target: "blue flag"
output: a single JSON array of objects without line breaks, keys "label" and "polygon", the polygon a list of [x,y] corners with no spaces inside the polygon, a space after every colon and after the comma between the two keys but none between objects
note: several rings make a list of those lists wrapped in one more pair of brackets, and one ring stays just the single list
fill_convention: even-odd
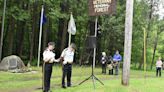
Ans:
[{"label": "blue flag", "polygon": [[44,10],[44,6],[42,6],[40,19],[40,26],[41,26],[47,22],[47,21]]},{"label": "blue flag", "polygon": [[47,21],[44,11],[43,14],[42,24],[45,24]]}]

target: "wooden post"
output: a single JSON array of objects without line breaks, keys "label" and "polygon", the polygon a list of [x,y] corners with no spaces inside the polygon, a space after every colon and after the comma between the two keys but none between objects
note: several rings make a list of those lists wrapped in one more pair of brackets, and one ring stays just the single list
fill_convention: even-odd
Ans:
[{"label": "wooden post", "polygon": [[134,0],[126,0],[126,12],[125,27],[125,35],[124,50],[124,55],[123,70],[122,81],[122,85],[126,85],[125,86],[129,85],[130,69],[131,58],[131,54],[132,38],[132,34],[133,18],[133,4]]},{"label": "wooden post", "polygon": [[144,76],[146,79],[146,66],[147,68],[146,63],[146,36],[147,38],[146,34],[147,36],[146,29],[144,27]]}]

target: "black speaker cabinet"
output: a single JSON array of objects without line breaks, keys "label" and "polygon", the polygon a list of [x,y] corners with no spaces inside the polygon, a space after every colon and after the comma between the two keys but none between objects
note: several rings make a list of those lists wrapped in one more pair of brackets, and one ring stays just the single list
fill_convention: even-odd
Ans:
[{"label": "black speaker cabinet", "polygon": [[94,36],[89,36],[88,35],[86,44],[87,48],[96,48],[96,37]]}]

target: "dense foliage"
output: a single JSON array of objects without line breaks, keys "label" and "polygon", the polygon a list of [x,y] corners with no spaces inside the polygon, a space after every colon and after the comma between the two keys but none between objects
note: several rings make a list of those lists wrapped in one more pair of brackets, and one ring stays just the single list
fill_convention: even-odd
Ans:
[{"label": "dense foliage", "polygon": [[[43,3],[45,8],[46,22],[43,26],[42,49],[41,54],[49,41],[54,41],[56,44],[56,52],[58,58],[62,50],[67,47],[68,39],[67,26],[69,19],[70,12],[73,13],[76,24],[77,30],[77,34],[72,37],[72,42],[75,42],[77,46],[76,57],[75,59],[77,64],[91,63],[91,60],[88,62],[90,54],[86,47],[86,37],[94,34],[94,25],[95,17],[90,17],[88,14],[88,0],[11,0],[7,0],[7,4],[5,24],[4,40],[3,53],[3,57],[13,54],[15,54],[23,58],[24,61],[30,61],[30,63],[35,64],[36,62],[38,47],[39,29],[39,25],[41,6]],[[145,28],[147,32],[147,64],[153,66],[155,61],[159,55],[164,58],[164,48],[163,44],[164,42],[163,23],[164,25],[163,19],[159,20],[159,16],[158,16],[156,8],[160,4],[158,0],[135,0],[134,5],[133,34],[132,57],[132,64],[135,66],[133,67],[142,69],[143,65],[143,29]],[[119,50],[122,55],[124,50],[124,38],[125,8],[125,4],[126,0],[117,0],[117,10],[115,15],[107,15],[99,16],[98,21],[99,26],[97,42],[98,43],[97,56],[97,64],[102,51],[107,52],[107,55],[113,55],[115,52],[115,50]],[[3,4],[3,0],[0,0],[0,28],[2,24]]]}]

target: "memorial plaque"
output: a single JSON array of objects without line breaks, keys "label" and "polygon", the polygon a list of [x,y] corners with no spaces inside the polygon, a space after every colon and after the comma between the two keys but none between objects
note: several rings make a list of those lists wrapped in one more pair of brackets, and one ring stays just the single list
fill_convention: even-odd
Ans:
[{"label": "memorial plaque", "polygon": [[18,60],[14,59],[7,62],[9,62],[9,69],[15,69],[17,66],[17,61]]}]

